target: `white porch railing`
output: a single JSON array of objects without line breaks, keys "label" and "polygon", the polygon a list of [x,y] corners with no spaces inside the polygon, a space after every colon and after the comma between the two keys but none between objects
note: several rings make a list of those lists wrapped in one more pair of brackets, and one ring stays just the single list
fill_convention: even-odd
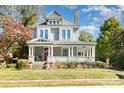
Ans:
[{"label": "white porch railing", "polygon": [[52,56],[54,57],[48,56],[48,61],[50,62],[54,62],[61,61],[59,62],[70,61],[74,61],[79,62],[92,61],[90,62],[95,61],[95,57],[84,57],[72,56],[74,57],[70,56],[72,57],[64,56]]},{"label": "white porch railing", "polygon": [[29,61],[34,62],[34,58],[35,60],[34,56],[28,56]]}]

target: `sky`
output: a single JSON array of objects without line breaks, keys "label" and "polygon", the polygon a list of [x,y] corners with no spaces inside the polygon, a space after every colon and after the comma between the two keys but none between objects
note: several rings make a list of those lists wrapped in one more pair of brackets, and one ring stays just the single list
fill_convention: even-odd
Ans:
[{"label": "sky", "polygon": [[81,30],[83,30],[91,33],[94,37],[94,39],[97,39],[99,35],[100,31],[99,30],[100,26],[104,23],[105,20],[113,16],[120,22],[121,22],[121,23],[124,29],[124,21],[123,23],[124,17],[124,6],[116,5],[104,5],[106,6],[102,5],[77,5],[79,6],[73,5],[45,5],[44,8],[44,10],[46,13],[47,14],[52,11],[54,10],[58,12],[60,14],[67,20],[71,22],[73,22],[73,13],[74,9],[77,9],[79,17],[78,15],[78,23],[81,27]]}]

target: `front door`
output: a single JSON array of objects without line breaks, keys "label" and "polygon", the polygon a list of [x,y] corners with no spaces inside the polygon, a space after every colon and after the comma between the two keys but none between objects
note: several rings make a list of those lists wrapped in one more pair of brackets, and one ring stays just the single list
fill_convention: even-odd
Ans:
[{"label": "front door", "polygon": [[44,48],[44,61],[47,61],[48,53],[48,48]]}]

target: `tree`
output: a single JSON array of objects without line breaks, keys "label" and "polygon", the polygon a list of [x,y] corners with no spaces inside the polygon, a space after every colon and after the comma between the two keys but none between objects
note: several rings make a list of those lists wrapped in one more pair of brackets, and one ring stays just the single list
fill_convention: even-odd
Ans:
[{"label": "tree", "polygon": [[111,58],[111,62],[113,66],[120,69],[124,69],[124,30],[122,29],[118,31],[117,31],[113,34],[112,43],[113,54],[112,54]]},{"label": "tree", "polygon": [[102,59],[102,60],[107,62],[108,63],[109,63],[109,59],[112,54],[112,34],[116,32],[117,31],[123,27],[121,26],[120,22],[117,22],[119,21],[114,18],[116,17],[112,17],[110,18],[106,20],[105,20],[104,24],[100,27],[100,32],[99,36],[97,40],[96,52],[96,56],[100,59]]},{"label": "tree", "polygon": [[8,58],[8,53],[12,51],[11,48],[14,43],[14,42],[18,42],[21,46],[22,45],[26,44],[26,41],[31,39],[31,35],[32,36],[30,28],[26,27],[21,23],[13,20],[13,18],[9,16],[0,16],[0,21],[2,25],[3,29],[2,35],[0,37],[0,56],[1,54],[6,61],[6,58]]},{"label": "tree", "polygon": [[[0,8],[0,14],[6,16],[10,15],[11,17],[12,15],[13,19],[20,22],[26,27],[30,26],[34,24],[39,21],[41,21],[42,18],[45,14],[43,10],[43,6],[35,5],[17,5],[11,6],[5,5],[1,5]],[[14,50],[16,46],[17,45],[21,47],[19,48],[18,48],[20,55],[20,57],[21,55],[23,59],[24,56],[28,56],[24,54],[27,54],[28,50],[27,52],[28,48],[27,50],[27,46],[24,42],[23,44],[18,42],[18,44],[15,44],[15,46],[12,47],[14,47],[13,50]]]},{"label": "tree", "polygon": [[41,19],[44,15],[45,14],[43,10],[43,6],[37,5],[38,6],[34,5],[16,5],[18,6],[13,6],[15,11],[14,17],[16,20],[20,21],[25,25],[23,26],[27,26],[32,25],[40,20],[41,22],[40,18]]},{"label": "tree", "polygon": [[43,21],[41,20],[42,18],[45,14],[43,10],[43,6],[39,5],[12,5],[14,6],[10,5],[0,5],[0,15],[8,16],[12,16],[15,20],[22,22],[24,25],[25,26],[33,25],[34,24],[39,21]]},{"label": "tree", "polygon": [[13,8],[12,10],[12,5],[0,5],[0,15],[7,16],[12,16],[12,15],[13,11],[12,13]]},{"label": "tree", "polygon": [[88,32],[84,31],[81,31],[79,39],[84,42],[95,42],[95,40],[93,38],[92,34]]}]

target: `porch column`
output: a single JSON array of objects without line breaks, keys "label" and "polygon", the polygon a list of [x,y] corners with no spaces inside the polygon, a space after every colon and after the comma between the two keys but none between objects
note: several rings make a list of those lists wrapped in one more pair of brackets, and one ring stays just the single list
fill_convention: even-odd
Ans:
[{"label": "porch column", "polygon": [[87,53],[87,58],[88,56],[88,50],[86,51]]},{"label": "porch column", "polygon": [[70,47],[68,47],[68,55],[70,58]]},{"label": "porch column", "polygon": [[85,51],[83,49],[83,57],[85,57]]},{"label": "porch column", "polygon": [[92,51],[92,57],[95,57],[95,46],[93,46]]},{"label": "porch column", "polygon": [[71,51],[73,57],[73,46],[72,48],[72,53]]},{"label": "porch column", "polygon": [[29,45],[29,56],[31,56],[31,47]]},{"label": "porch column", "polygon": [[32,47],[32,56],[34,56],[34,47]]},{"label": "porch column", "polygon": [[53,46],[51,46],[51,55],[53,58]]},{"label": "porch column", "polygon": [[50,45],[48,48],[48,56],[50,56]]},{"label": "porch column", "polygon": [[89,57],[91,57],[91,49],[89,49]]},{"label": "porch column", "polygon": [[77,55],[75,56],[78,56],[78,47],[76,47],[77,49]]}]

